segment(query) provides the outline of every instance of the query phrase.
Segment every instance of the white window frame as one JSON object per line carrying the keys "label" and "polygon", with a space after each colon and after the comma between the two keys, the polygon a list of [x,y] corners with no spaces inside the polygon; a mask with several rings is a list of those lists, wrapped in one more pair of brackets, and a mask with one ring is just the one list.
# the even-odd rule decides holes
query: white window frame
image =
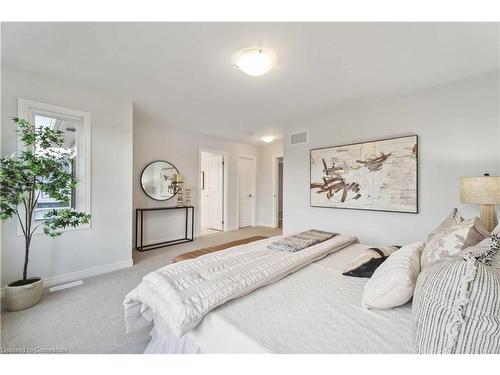
{"label": "white window frame", "polygon": [[[75,109],[19,98],[18,99],[18,117],[34,124],[34,120],[35,114],[67,119],[71,121],[77,121],[78,125],[76,133],[76,147],[77,151],[76,166],[76,175],[75,177],[78,181],[75,191],[74,200],[74,210],[91,214],[91,113]],[[91,228],[91,221],[90,223],[81,225],[75,228],[70,227],[63,230],[67,231],[82,230]],[[21,226],[18,222],[17,229],[18,235],[23,235]],[[43,230],[40,226],[35,232],[35,234],[43,233]],[[19,139],[19,149],[22,147]]]}

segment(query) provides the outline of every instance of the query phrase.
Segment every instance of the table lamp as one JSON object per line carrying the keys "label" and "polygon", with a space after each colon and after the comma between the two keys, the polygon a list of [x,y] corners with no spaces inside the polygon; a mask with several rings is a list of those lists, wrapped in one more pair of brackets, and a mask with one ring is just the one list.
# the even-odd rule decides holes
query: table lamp
{"label": "table lamp", "polygon": [[460,198],[462,203],[480,204],[480,218],[487,230],[491,232],[496,226],[498,222],[497,215],[496,205],[500,203],[500,176],[490,176],[487,174],[481,177],[460,177]]}

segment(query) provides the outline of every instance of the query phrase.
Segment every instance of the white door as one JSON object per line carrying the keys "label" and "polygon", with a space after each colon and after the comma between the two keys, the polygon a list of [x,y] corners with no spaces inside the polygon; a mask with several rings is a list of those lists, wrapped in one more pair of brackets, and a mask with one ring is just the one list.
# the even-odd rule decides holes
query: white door
{"label": "white door", "polygon": [[211,156],[207,161],[206,180],[207,185],[206,187],[207,195],[206,199],[207,217],[207,223],[209,228],[219,230],[223,230],[223,186],[224,182],[223,177],[223,156],[221,155]]}
{"label": "white door", "polygon": [[254,213],[255,187],[255,159],[245,158],[241,157],[238,161],[239,191],[239,227],[245,227],[254,225],[253,220]]}

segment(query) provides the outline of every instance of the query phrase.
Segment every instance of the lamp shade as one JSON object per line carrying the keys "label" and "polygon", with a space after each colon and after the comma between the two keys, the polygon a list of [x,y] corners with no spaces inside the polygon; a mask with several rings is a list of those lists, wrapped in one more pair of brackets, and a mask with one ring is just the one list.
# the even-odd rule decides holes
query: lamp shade
{"label": "lamp shade", "polygon": [[484,176],[482,177],[464,177],[460,178],[460,197],[462,203],[487,204],[500,204],[500,176]]}

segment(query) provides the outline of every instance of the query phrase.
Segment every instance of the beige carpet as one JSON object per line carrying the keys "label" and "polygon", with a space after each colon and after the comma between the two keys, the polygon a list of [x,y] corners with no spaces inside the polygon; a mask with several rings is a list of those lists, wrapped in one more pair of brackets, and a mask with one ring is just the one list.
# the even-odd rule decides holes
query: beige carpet
{"label": "beige carpet", "polygon": [[45,294],[42,301],[37,305],[27,310],[16,312],[6,312],[2,305],[0,352],[6,353],[18,350],[49,351],[58,351],[72,353],[142,353],[149,342],[148,330],[126,335],[123,314],[123,302],[125,295],[139,283],[144,275],[165,265],[170,264],[175,256],[189,251],[234,241],[253,236],[264,236],[269,237],[280,234],[280,230],[261,227],[254,227],[231,232],[213,234],[201,237],[192,242],[141,253],[134,251],[134,266],[128,269],[113,272],[84,280],[84,284],[73,288]]}

